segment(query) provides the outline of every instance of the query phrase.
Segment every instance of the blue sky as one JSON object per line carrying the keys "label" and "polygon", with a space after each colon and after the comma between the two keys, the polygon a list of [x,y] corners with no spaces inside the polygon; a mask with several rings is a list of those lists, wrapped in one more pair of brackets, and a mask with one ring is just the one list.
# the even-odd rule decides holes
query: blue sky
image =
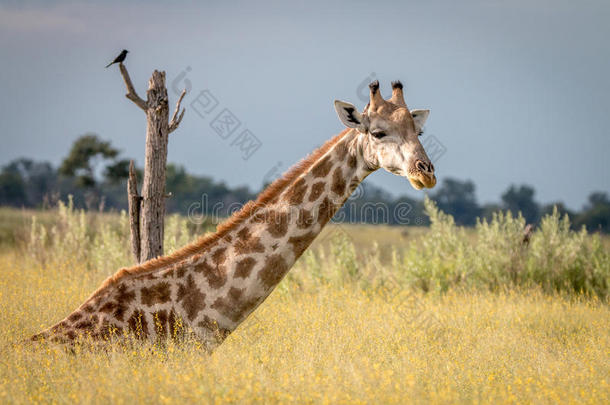
{"label": "blue sky", "polygon": [[[257,189],[273,170],[284,170],[342,129],[331,102],[339,98],[364,107],[357,87],[372,76],[379,79],[387,96],[391,80],[402,79],[409,107],[431,109],[425,136],[445,152],[433,162],[440,180],[448,176],[475,181],[479,202],[497,201],[508,185],[526,183],[535,187],[539,202],[563,201],[573,208],[580,208],[592,190],[610,191],[610,167],[607,154],[610,149],[610,2],[599,0],[570,1],[558,0],[478,1],[357,2],[194,2],[116,1],[0,2],[0,140],[0,165],[21,156],[59,163],[76,137],[86,132],[96,132],[142,164],[145,129],[145,115],[124,97],[125,89],[117,68],[103,68],[123,47],[130,50],[126,64],[139,94],[144,97],[149,76],[154,68],[166,70],[172,108],[177,97],[172,88],[191,87],[184,104],[188,108],[181,127],[170,137],[169,161],[184,165],[189,171]],[[261,141],[261,147],[246,160],[233,138],[223,139],[209,126],[217,111],[226,108],[242,123],[234,136],[246,128]],[[423,197],[403,179],[380,171],[366,180],[394,193]],[[214,114],[199,116],[190,105],[205,90],[219,102]]]}

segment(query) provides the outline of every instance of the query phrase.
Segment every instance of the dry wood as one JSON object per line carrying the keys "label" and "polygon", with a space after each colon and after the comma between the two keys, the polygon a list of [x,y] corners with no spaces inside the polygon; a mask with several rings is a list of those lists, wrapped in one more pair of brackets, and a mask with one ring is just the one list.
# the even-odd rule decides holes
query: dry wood
{"label": "dry wood", "polygon": [[119,63],[119,67],[126,86],[128,92],[125,96],[132,101],[142,109],[145,111],[147,110],[147,105],[145,101],[138,96],[132,83],[130,77],[126,68],[123,63]]}
{"label": "dry wood", "polygon": [[146,102],[138,96],[125,66],[120,62],[119,67],[127,89],[126,97],[132,101],[146,112],[147,121],[144,172],[141,198],[137,192],[137,181],[133,162],[130,163],[130,174],[128,185],[129,208],[132,244],[132,253],[136,262],[142,262],[163,255],[164,221],[166,192],[165,192],[168,134],[177,129],[185,113],[185,108],[180,112],[181,103],[187,91],[183,90],[177,102],[170,122],[169,118],[168,95],[165,83],[165,72],[155,70],[150,78]]}
{"label": "dry wood", "polygon": [[129,176],[127,185],[128,195],[128,202],[130,226],[131,242],[132,253],[136,263],[140,263],[140,233],[139,229],[140,215],[140,208],[141,198],[138,194],[137,189],[137,179],[134,161],[131,159],[129,169]]}
{"label": "dry wood", "polygon": [[142,194],[141,227],[141,260],[145,261],[163,254],[163,249],[165,202],[165,190],[167,151],[169,130],[168,120],[169,115],[167,91],[165,85],[165,73],[155,70],[152,75],[147,93],[147,103],[149,107],[146,111],[147,119],[146,145]]}
{"label": "dry wood", "polygon": [[180,109],[180,107],[182,100],[186,94],[186,89],[183,89],[183,90],[176,104],[176,106],[173,115],[169,124],[169,131],[170,133],[174,131],[179,125],[184,115],[185,111],[184,107],[179,116],[177,115]]}

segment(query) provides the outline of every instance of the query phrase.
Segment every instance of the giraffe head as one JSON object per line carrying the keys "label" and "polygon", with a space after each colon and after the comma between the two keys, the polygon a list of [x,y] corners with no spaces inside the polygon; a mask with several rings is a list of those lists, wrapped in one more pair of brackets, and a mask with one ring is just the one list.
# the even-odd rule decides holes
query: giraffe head
{"label": "giraffe head", "polygon": [[369,85],[370,91],[370,102],[361,114],[353,104],[335,100],[335,108],[341,121],[348,127],[356,129],[359,133],[357,148],[359,156],[371,171],[382,168],[394,174],[406,177],[414,188],[418,189],[435,187],[436,181],[434,168],[419,139],[424,124],[429,114],[429,110],[409,110],[404,100],[402,84],[398,81],[392,83],[392,97],[385,101],[379,92],[379,81],[374,81]]}

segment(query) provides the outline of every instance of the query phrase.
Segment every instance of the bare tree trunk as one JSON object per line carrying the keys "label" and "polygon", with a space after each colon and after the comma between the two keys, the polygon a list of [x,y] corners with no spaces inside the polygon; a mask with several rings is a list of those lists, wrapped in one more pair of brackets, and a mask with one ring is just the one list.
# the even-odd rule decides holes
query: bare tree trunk
{"label": "bare tree trunk", "polygon": [[165,73],[155,70],[150,80],[147,95],[147,103],[149,107],[146,112],[147,120],[146,143],[144,173],[142,193],[141,226],[141,259],[145,261],[163,254],[166,167],[169,129],[168,123],[169,115],[167,91],[165,87]]}
{"label": "bare tree trunk", "polygon": [[141,197],[137,195],[137,182],[135,174],[135,168],[130,163],[130,176],[128,184],[128,190],[132,246],[132,252],[136,262],[141,262],[163,255],[165,199],[166,166],[169,134],[177,128],[184,115],[184,108],[180,113],[180,104],[187,90],[181,93],[171,120],[169,120],[169,111],[167,90],[165,86],[165,72],[154,71],[149,81],[146,101],[142,100],[136,93],[126,68],[121,62],[119,66],[128,92],[126,96],[146,112],[147,122],[145,160],[142,193]]}
{"label": "bare tree trunk", "polygon": [[134,259],[136,263],[140,263],[140,232],[139,228],[140,216],[140,208],[141,198],[137,191],[137,180],[134,162],[131,159],[129,169],[129,176],[127,185],[128,195],[129,218],[130,222],[131,246]]}

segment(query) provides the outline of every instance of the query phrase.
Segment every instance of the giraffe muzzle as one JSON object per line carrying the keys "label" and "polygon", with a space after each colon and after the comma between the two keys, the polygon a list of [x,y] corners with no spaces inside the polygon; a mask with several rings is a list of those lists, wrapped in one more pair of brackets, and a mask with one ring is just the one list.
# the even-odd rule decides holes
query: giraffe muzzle
{"label": "giraffe muzzle", "polygon": [[415,163],[415,170],[410,173],[408,177],[410,182],[413,187],[419,190],[425,188],[433,188],[436,184],[436,177],[434,173],[434,167],[431,162],[422,160],[417,160]]}

